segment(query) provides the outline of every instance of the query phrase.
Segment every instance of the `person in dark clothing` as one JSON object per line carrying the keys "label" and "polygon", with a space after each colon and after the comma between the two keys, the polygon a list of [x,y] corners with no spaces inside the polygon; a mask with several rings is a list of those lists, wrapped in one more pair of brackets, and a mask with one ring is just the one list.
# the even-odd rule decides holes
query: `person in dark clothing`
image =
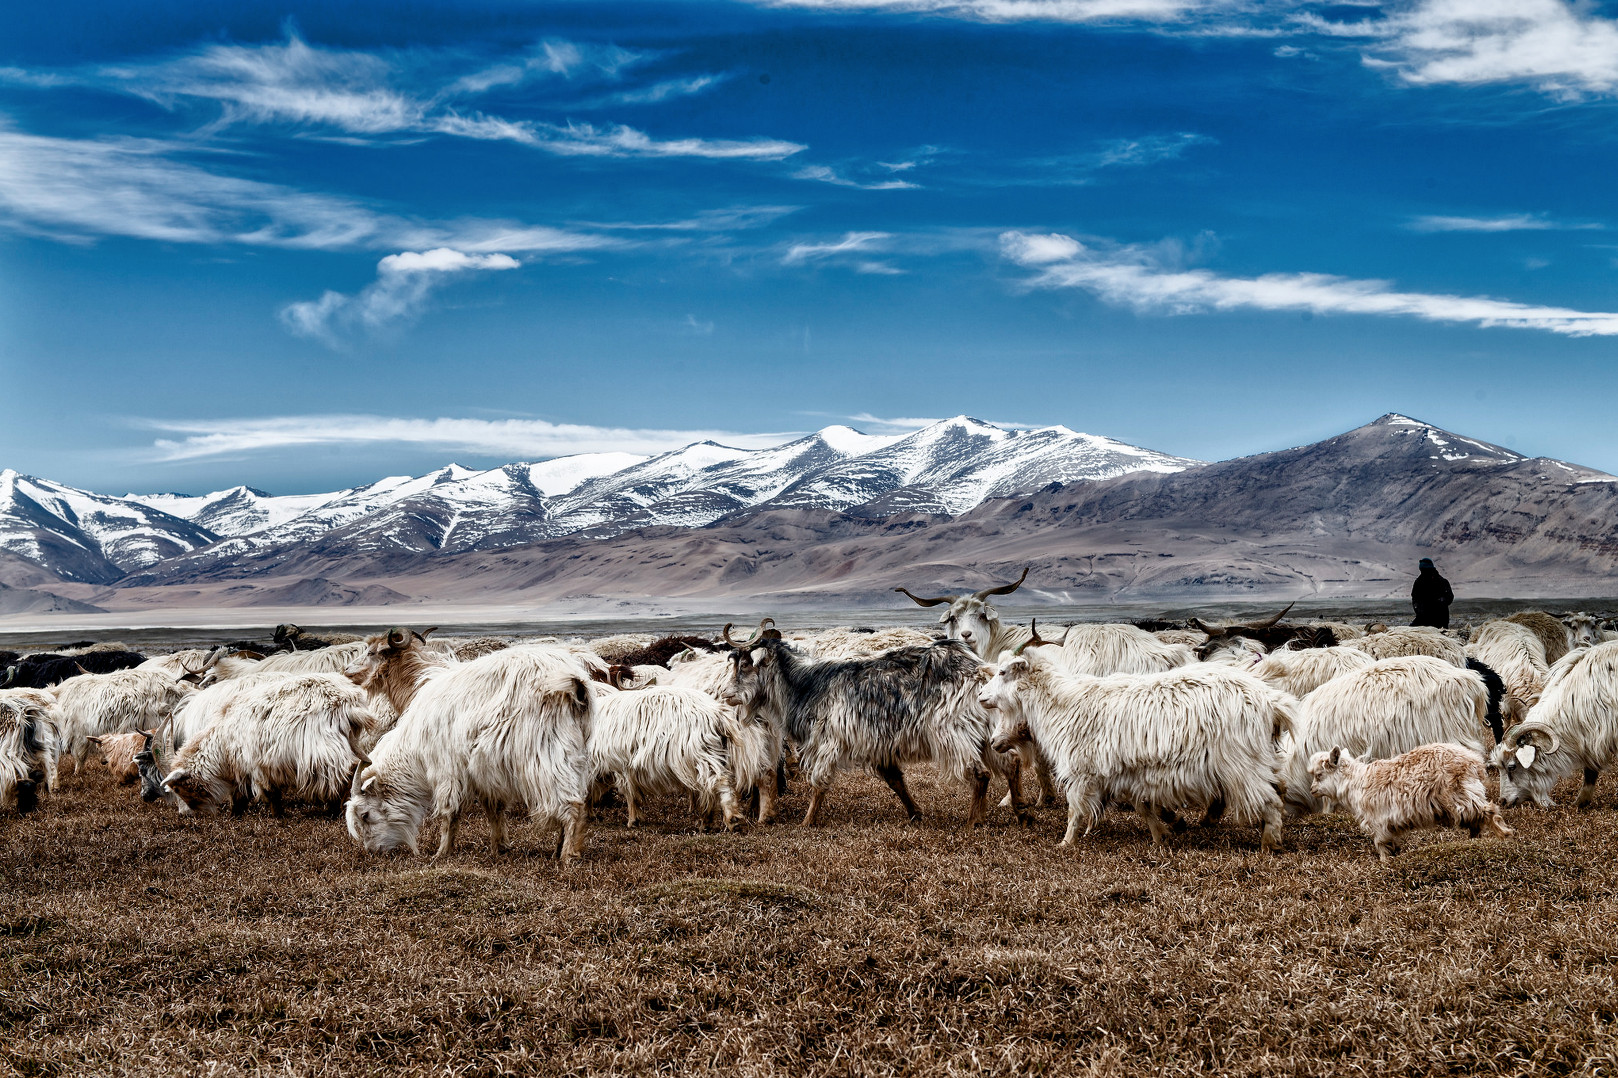
{"label": "person in dark clothing", "polygon": [[1449,608],[1455,597],[1447,580],[1439,574],[1430,558],[1422,558],[1419,563],[1420,572],[1413,586],[1411,595],[1415,616],[1411,624],[1417,626],[1429,626],[1444,629],[1449,626]]}

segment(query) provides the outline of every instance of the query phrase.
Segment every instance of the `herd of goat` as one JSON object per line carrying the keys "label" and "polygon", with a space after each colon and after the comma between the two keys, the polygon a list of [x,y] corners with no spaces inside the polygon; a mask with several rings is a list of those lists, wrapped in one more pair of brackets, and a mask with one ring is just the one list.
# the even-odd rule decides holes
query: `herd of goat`
{"label": "herd of goat", "polygon": [[104,644],[66,654],[0,655],[0,807],[26,814],[59,782],[59,761],[83,770],[95,756],[148,802],[169,802],[182,814],[217,815],[262,799],[278,817],[287,801],[313,802],[345,815],[349,834],[367,852],[416,851],[424,824],[439,824],[438,857],[451,852],[463,813],[482,806],[496,852],[505,847],[507,813],[522,812],[553,832],[563,862],[581,855],[591,808],[615,790],[635,827],[644,795],[685,793],[705,826],[774,820],[791,763],[811,794],[804,824],[816,823],[838,771],[857,766],[882,777],[913,821],[922,815],[906,786],[905,767],[926,763],[971,789],[970,826],[987,817],[996,780],[1015,819],[1028,823],[1027,776],[1034,804],[1061,797],[1068,805],[1066,846],[1111,806],[1139,813],[1156,843],[1195,820],[1259,825],[1261,849],[1279,849],[1286,817],[1336,809],[1352,813],[1385,859],[1406,831],[1441,826],[1512,833],[1486,788],[1487,768],[1496,768],[1502,802],[1548,805],[1555,782],[1583,774],[1579,806],[1588,807],[1600,770],[1618,755],[1618,637],[1590,615],[1515,614],[1463,632],[1283,620],[1287,613],[1240,625],[1076,624],[1062,632],[1002,622],[991,600],[1022,585],[1018,582],[965,595],[909,599],[943,609],[935,631],[838,629],[787,636],[767,618],[746,639],[625,635],[584,642],[429,641],[430,629],[324,641],[282,625],[268,654],[247,642],[149,657]]}

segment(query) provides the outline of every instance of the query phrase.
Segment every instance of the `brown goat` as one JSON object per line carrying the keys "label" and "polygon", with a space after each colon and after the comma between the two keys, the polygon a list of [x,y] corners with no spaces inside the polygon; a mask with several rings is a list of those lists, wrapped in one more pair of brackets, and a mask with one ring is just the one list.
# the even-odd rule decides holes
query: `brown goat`
{"label": "brown goat", "polygon": [[119,785],[132,785],[140,780],[140,771],[134,756],[149,745],[156,731],[137,731],[128,733],[91,736],[84,739],[100,750],[110,773]]}

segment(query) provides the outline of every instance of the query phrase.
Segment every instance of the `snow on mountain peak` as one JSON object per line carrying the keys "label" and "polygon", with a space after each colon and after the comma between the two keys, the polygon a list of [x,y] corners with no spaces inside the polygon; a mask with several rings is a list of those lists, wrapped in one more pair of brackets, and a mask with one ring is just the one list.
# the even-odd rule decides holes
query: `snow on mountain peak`
{"label": "snow on mountain peak", "polygon": [[816,435],[820,440],[834,450],[847,456],[855,456],[881,449],[905,436],[901,435],[876,436],[867,434],[845,425],[832,425],[821,429]]}
{"label": "snow on mountain peak", "polygon": [[700,527],[739,512],[776,509],[844,510],[864,506],[871,512],[963,513],[991,497],[1031,492],[1052,483],[1107,478],[1135,470],[1174,471],[1195,463],[1059,427],[1010,431],[962,414],[903,435],[869,435],[841,423],[770,448],[749,451],[704,440],[651,458],[629,453],[585,454],[479,470],[452,463],[418,476],[391,476],[345,491],[275,497],[242,485],[204,495],[156,494],[109,498],[29,479],[10,470],[0,473],[0,546],[80,579],[107,580],[192,551],[184,566],[229,566],[247,555],[325,543],[328,554],[347,557],[381,552],[492,549],[573,534],[608,536],[644,526]]}

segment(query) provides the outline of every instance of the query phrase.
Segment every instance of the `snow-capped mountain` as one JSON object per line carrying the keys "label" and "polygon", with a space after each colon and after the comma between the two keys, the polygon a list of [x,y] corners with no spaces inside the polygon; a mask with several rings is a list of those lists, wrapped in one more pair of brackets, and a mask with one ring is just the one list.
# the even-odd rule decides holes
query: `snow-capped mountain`
{"label": "snow-capped mountain", "polygon": [[9,469],[0,472],[0,548],[52,571],[64,579],[98,583],[109,582],[172,557],[213,544],[218,537],[206,529],[138,501],[109,497],[26,476]]}
{"label": "snow-capped mountain", "polygon": [[422,476],[391,476],[349,491],[276,497],[244,485],[202,496],[164,494],[109,497],[4,473],[39,495],[0,511],[0,546],[69,579],[105,582],[185,554],[184,573],[225,566],[247,556],[283,559],[311,549],[367,555],[492,549],[576,534],[597,539],[648,526],[698,527],[755,508],[858,510],[870,514],[967,512],[987,498],[1034,491],[1054,482],[1107,478],[1134,471],[1175,472],[1197,463],[1059,427],[1011,431],[962,416],[901,436],[872,436],[838,425],[773,448],[749,451],[703,441],[650,459],[623,453],[590,454],[477,470],[450,465]]}

